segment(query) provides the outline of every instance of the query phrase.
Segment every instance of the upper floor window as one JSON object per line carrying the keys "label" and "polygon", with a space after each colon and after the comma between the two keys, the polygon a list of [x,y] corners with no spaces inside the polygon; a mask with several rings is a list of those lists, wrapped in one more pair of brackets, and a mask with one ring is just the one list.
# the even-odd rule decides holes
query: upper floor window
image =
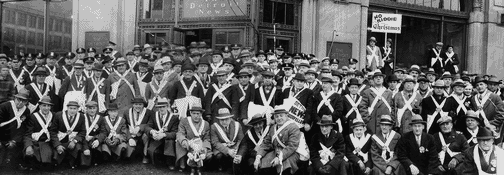
{"label": "upper floor window", "polygon": [[264,0],[263,18],[263,22],[270,23],[276,23],[288,25],[294,25],[294,14],[295,16],[294,4],[279,2],[278,2],[274,0]]}

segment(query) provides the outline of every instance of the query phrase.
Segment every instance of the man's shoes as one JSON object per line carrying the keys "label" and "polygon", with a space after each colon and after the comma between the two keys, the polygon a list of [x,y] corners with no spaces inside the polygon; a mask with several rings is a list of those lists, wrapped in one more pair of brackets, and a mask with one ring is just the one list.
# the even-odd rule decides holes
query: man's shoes
{"label": "man's shoes", "polygon": [[191,168],[191,172],[190,175],[195,175],[196,173],[196,172],[195,168]]}
{"label": "man's shoes", "polygon": [[170,171],[176,170],[174,169],[176,168],[172,165],[171,165],[168,167]]}
{"label": "man's shoes", "polygon": [[149,163],[149,159],[147,157],[143,157],[142,163],[144,164],[148,164]]}
{"label": "man's shoes", "polygon": [[196,168],[196,174],[198,175],[202,175],[200,168],[198,168],[200,167]]}

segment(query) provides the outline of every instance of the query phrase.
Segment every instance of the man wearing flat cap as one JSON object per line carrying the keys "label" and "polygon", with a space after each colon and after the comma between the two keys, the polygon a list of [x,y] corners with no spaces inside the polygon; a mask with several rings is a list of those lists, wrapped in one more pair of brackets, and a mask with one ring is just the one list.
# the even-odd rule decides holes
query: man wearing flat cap
{"label": "man wearing flat cap", "polygon": [[229,73],[226,69],[220,68],[215,74],[217,81],[212,83],[204,98],[205,110],[205,120],[209,121],[215,121],[215,117],[218,113],[218,109],[225,108],[229,109],[234,116],[238,117],[239,102],[238,93],[236,88],[232,86],[230,82],[226,80]]}
{"label": "man wearing flat cap", "polygon": [[476,90],[479,93],[470,98],[470,108],[478,113],[478,115],[482,120],[482,126],[489,127],[492,131],[500,133],[496,135],[501,137],[495,139],[495,143],[501,143],[504,136],[503,122],[504,120],[504,102],[500,98],[500,97],[493,93],[488,90],[487,80],[485,80],[481,77],[477,77],[475,82]]}
{"label": "man wearing flat cap", "polygon": [[127,61],[123,58],[119,58],[115,63],[116,70],[110,74],[106,81],[110,81],[111,87],[110,100],[108,104],[112,103],[116,103],[120,107],[119,112],[119,116],[125,111],[131,107],[131,100],[135,97],[140,95],[138,82],[134,74],[125,70],[127,70]]}
{"label": "man wearing flat cap", "polygon": [[425,128],[427,133],[432,134],[434,134],[440,131],[439,125],[435,124],[437,120],[443,116],[448,115],[448,112],[444,111],[444,106],[446,101],[446,97],[444,95],[444,90],[446,86],[442,80],[437,80],[433,86],[434,90],[434,94],[429,97],[423,99],[421,103],[421,114],[422,118],[426,121],[426,126]]}
{"label": "man wearing flat cap", "polygon": [[32,113],[38,110],[38,103],[40,99],[44,96],[48,96],[53,100],[54,106],[52,109],[53,112],[61,110],[60,103],[60,98],[56,95],[55,88],[48,85],[45,81],[45,80],[48,75],[48,73],[45,67],[40,67],[34,72],[33,77],[34,75],[34,81],[29,85],[25,87],[29,94],[30,94],[28,99],[29,103],[27,107],[30,111]]}
{"label": "man wearing flat cap", "polygon": [[465,123],[464,119],[467,111],[469,108],[469,106],[466,106],[466,102],[470,100],[470,99],[463,94],[464,89],[467,85],[461,80],[459,80],[454,82],[451,86],[453,90],[452,94],[447,98],[445,104],[443,108],[443,111],[447,111],[450,117],[451,116],[452,117],[454,126],[454,130],[461,131],[465,129]]}
{"label": "man wearing flat cap", "polygon": [[135,97],[132,101],[132,107],[128,111],[124,113],[123,117],[126,121],[126,124],[129,130],[129,134],[131,135],[130,140],[132,139],[132,141],[127,141],[132,143],[127,149],[127,157],[131,157],[135,155],[142,154],[143,158],[142,163],[146,164],[150,161],[147,157],[147,149],[149,141],[148,137],[148,133],[146,131],[147,126],[149,121],[154,117],[154,112],[146,108],[146,104],[145,100],[141,97]]}
{"label": "man wearing flat cap", "polygon": [[372,134],[366,133],[366,125],[362,119],[353,119],[351,126],[352,131],[349,135],[345,136],[346,143],[345,160],[347,161],[349,169],[347,171],[351,172],[355,175],[363,175],[371,173],[373,163],[372,163],[370,151],[371,147],[372,140],[370,135]]}
{"label": "man wearing flat cap", "polygon": [[441,171],[441,174],[446,175],[451,175],[455,173],[456,159],[460,159],[462,155],[461,152],[465,151],[469,146],[466,139],[462,133],[454,130],[451,116],[443,116],[436,122],[440,125],[441,131],[433,135],[434,136],[434,140],[436,144],[439,159],[442,165],[437,168]]}
{"label": "man wearing flat cap", "polygon": [[396,127],[399,128],[399,133],[403,134],[412,130],[409,124],[414,113],[414,109],[418,110],[420,107],[423,98],[417,93],[414,89],[416,82],[411,76],[407,76],[407,77],[403,82],[403,90],[398,93],[394,96],[394,100],[393,100],[396,111],[396,116],[397,120]]}
{"label": "man wearing flat cap", "polygon": [[[74,100],[72,101],[77,101],[81,106],[85,104],[85,87],[87,83],[87,77],[83,74],[84,64],[82,60],[77,60],[74,64],[74,72],[71,76],[67,77],[63,80],[62,85],[58,94],[64,102],[63,106],[64,105],[68,103],[69,101]],[[62,108],[66,110],[66,107]]]}
{"label": "man wearing flat cap", "polygon": [[359,106],[359,110],[371,133],[375,133],[381,129],[378,124],[380,115],[391,115],[392,111],[394,111],[395,106],[393,106],[392,96],[392,92],[384,87],[383,83],[385,75],[380,72],[375,72],[372,77],[373,82],[373,86],[368,89],[364,90],[361,94],[363,99]]}
{"label": "man wearing flat cap", "polygon": [[0,161],[5,162],[9,162],[13,165],[19,166],[20,169],[25,169],[23,165],[22,158],[19,153],[21,153],[23,149],[23,145],[22,144],[24,132],[26,131],[26,124],[25,120],[30,116],[30,111],[27,107],[29,95],[27,89],[22,89],[18,94],[14,95],[14,99],[0,104],[0,152],[2,156],[0,157]]}
{"label": "man wearing flat cap", "polygon": [[423,132],[425,127],[426,123],[420,115],[414,115],[410,123],[412,126],[412,131],[407,133],[403,135],[399,141],[396,149],[397,153],[398,159],[406,170],[406,174],[411,175],[416,175],[437,174],[441,165],[440,161],[438,157],[438,152],[439,152],[436,148],[436,144],[433,136]]}
{"label": "man wearing flat cap", "polygon": [[187,161],[187,165],[191,167],[191,173],[196,173],[201,174],[200,170],[204,163],[206,161],[211,159],[212,152],[210,132],[210,126],[208,122],[204,120],[202,116],[204,111],[200,106],[194,106],[189,109],[190,113],[190,116],[181,119],[179,124],[178,129],[176,136],[176,150],[177,160],[180,164],[181,170],[185,167]]}
{"label": "man wearing flat cap", "polygon": [[345,155],[345,143],[342,133],[338,132],[333,129],[336,125],[333,121],[333,117],[330,115],[323,115],[321,120],[316,123],[319,125],[319,132],[312,136],[309,147],[310,151],[310,159],[312,163],[312,167],[316,174],[320,175],[337,174],[346,174],[345,161],[342,159]]}
{"label": "man wearing flat cap", "polygon": [[75,101],[69,101],[67,105],[67,110],[56,113],[52,123],[49,129],[50,132],[52,145],[54,149],[56,162],[59,166],[65,158],[73,169],[78,165],[76,161],[80,152],[85,151],[84,155],[89,156],[90,154],[88,144],[84,144],[86,135],[85,122],[84,115],[79,112],[80,105]]}
{"label": "man wearing flat cap", "polygon": [[257,149],[257,154],[253,164],[255,169],[259,171],[260,174],[278,174],[276,173],[294,174],[298,169],[298,163],[300,160],[300,155],[297,151],[300,144],[300,137],[301,133],[296,123],[288,118],[288,111],[279,107],[277,107],[273,113],[275,124],[270,126],[269,131],[262,144]]}
{"label": "man wearing flat cap", "polygon": [[401,137],[402,136],[391,129],[394,127],[394,122],[390,116],[391,115],[382,115],[379,123],[381,130],[376,133],[372,136],[373,140],[370,153],[373,165],[372,171],[374,175],[388,175],[392,174],[397,175],[405,174],[404,169],[398,160],[398,156],[396,151],[397,145]]}
{"label": "man wearing flat cap", "polygon": [[225,167],[223,165],[227,166],[231,162],[233,162],[232,167],[234,170],[233,172],[240,172],[239,162],[235,160],[239,146],[244,136],[241,125],[237,121],[233,119],[233,114],[231,114],[228,108],[219,108],[216,117],[215,115],[216,121],[213,125],[212,123],[210,130],[211,142],[214,149],[213,153],[214,157],[218,164],[218,170],[222,172]]}
{"label": "man wearing flat cap", "polygon": [[463,151],[462,156],[456,158],[455,164],[459,166],[456,169],[458,174],[465,175],[470,175],[477,174],[482,175],[501,174],[502,168],[497,168],[502,165],[502,160],[504,157],[504,150],[499,147],[494,145],[495,136],[493,131],[489,128],[484,127],[477,133],[478,144],[467,149]]}
{"label": "man wearing flat cap", "polygon": [[93,164],[96,165],[102,161],[102,155],[101,157],[102,150],[101,144],[103,143],[106,136],[106,132],[103,127],[104,117],[98,113],[98,103],[94,101],[88,101],[85,105],[86,109],[86,113],[83,115],[85,124],[85,142],[82,144],[87,144],[89,149],[89,155],[81,154],[80,156],[82,165],[89,166]]}
{"label": "man wearing flat cap", "polygon": [[431,49],[428,50],[428,54],[427,54],[429,62],[428,68],[433,68],[436,73],[437,74],[439,75],[443,73],[444,71],[444,63],[442,57],[441,58],[443,43],[441,42],[437,42],[435,46]]}
{"label": "man wearing flat cap", "polygon": [[169,90],[168,95],[171,104],[175,104],[178,110],[181,117],[186,117],[188,113],[191,106],[202,106],[201,102],[204,97],[204,91],[202,86],[198,82],[194,75],[195,67],[193,64],[186,64],[182,66],[182,76],[180,77],[180,81],[175,82],[174,86]]}
{"label": "man wearing flat cap", "polygon": [[39,164],[46,166],[52,164],[53,150],[50,142],[50,138],[49,127],[52,122],[54,114],[51,111],[52,105],[51,100],[48,96],[44,96],[39,102],[40,110],[32,114],[26,121],[26,130],[23,141],[24,145],[24,154],[25,162],[29,165],[33,166]]}

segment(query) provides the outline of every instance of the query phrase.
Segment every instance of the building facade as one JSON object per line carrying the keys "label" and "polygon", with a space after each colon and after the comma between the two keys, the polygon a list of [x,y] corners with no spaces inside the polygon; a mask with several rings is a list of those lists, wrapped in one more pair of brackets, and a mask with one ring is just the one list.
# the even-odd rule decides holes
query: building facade
{"label": "building facade", "polygon": [[[3,33],[2,42],[3,51],[10,55],[9,52],[12,54],[21,52],[28,53],[39,53],[43,52],[44,38],[44,12],[41,10],[33,8],[22,3],[21,4],[15,3],[4,3],[2,17],[3,17],[2,30]],[[51,12],[49,16],[48,25],[49,34],[48,37],[48,51],[51,52],[63,53],[71,50],[72,36],[72,22],[69,16],[65,16],[64,14],[56,12]]]}

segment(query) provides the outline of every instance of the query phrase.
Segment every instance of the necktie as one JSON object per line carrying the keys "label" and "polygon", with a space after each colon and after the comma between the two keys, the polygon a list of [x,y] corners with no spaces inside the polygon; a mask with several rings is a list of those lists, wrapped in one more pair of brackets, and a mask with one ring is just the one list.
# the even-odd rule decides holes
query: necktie
{"label": "necktie", "polygon": [[420,146],[421,145],[421,141],[420,136],[416,136],[416,140],[418,145]]}
{"label": "necktie", "polygon": [[138,121],[138,119],[140,114],[141,113],[137,112],[135,117],[135,121],[134,122]]}
{"label": "necktie", "polygon": [[70,125],[71,124],[73,124],[74,118],[73,116],[69,116]]}
{"label": "necktie", "polygon": [[352,98],[355,102],[356,99],[356,95],[352,95]]}

